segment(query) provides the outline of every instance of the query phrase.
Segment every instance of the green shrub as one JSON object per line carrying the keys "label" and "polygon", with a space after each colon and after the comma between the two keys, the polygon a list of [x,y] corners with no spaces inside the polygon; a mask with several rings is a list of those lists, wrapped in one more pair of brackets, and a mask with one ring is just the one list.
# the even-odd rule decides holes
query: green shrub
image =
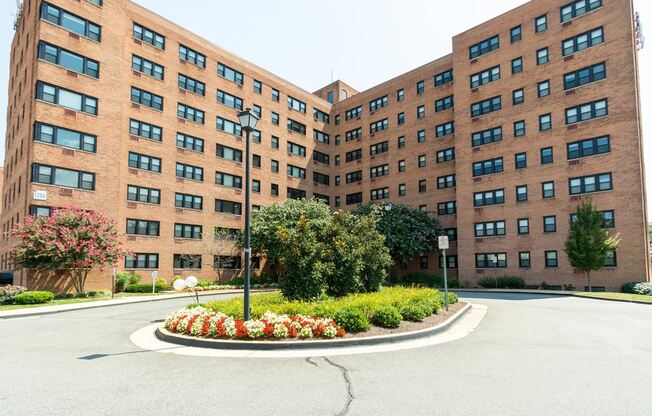
{"label": "green shrub", "polygon": [[74,298],[87,298],[90,296],[85,292],[79,292],[74,294]]}
{"label": "green shrub", "polygon": [[333,319],[338,325],[342,327],[348,332],[360,332],[368,330],[371,326],[364,312],[358,308],[349,306],[338,310],[334,314]]}
{"label": "green shrub", "polygon": [[7,286],[0,286],[0,305],[5,304],[9,304],[14,302],[15,296],[25,291],[27,289],[21,286],[5,285]]}
{"label": "green shrub", "polygon": [[403,319],[402,315],[396,307],[390,306],[384,306],[375,310],[372,315],[371,320],[374,325],[385,328],[395,328],[399,326],[402,319]]}
{"label": "green shrub", "polygon": [[97,291],[91,291],[87,292],[88,296],[91,297],[95,297],[99,294],[98,293]]}
{"label": "green shrub", "polygon": [[403,319],[410,321],[422,321],[425,317],[429,316],[433,313],[431,305],[422,303],[420,304],[413,304],[405,305],[400,309],[400,313],[403,317]]}
{"label": "green shrub", "polygon": [[27,305],[28,304],[38,304],[45,303],[51,301],[54,297],[54,293],[47,291],[25,291],[15,296],[14,303],[19,304]]}
{"label": "green shrub", "polygon": [[[444,288],[444,283],[443,276],[439,276],[434,274],[424,273],[415,273],[404,276],[399,279],[399,284],[405,286],[429,287],[434,288]],[[448,275],[447,278],[448,288],[460,288],[458,277],[454,275]]]}
{"label": "green shrub", "polygon": [[62,293],[55,295],[55,299],[70,299],[74,298],[75,294],[74,293],[66,292],[67,293]]}
{"label": "green shrub", "polygon": [[635,286],[643,282],[639,282],[631,281],[633,282],[628,282],[623,284],[621,287],[621,292],[624,293],[634,294],[636,293],[634,290]]}
{"label": "green shrub", "polygon": [[201,279],[203,280],[199,280],[197,284],[198,287],[206,287],[213,286],[215,283],[205,279]]}
{"label": "green shrub", "polygon": [[639,283],[634,286],[633,290],[635,294],[646,295],[652,295],[652,283]]}
{"label": "green shrub", "polygon": [[116,292],[121,292],[125,291],[126,286],[140,283],[142,279],[140,275],[130,272],[122,271],[116,272]]}
{"label": "green shrub", "polygon": [[[131,284],[127,285],[124,291],[128,293],[152,293],[152,285],[147,283],[137,283],[135,284]],[[156,280],[155,287],[155,291],[159,292],[167,289],[168,287],[167,280],[160,278]]]}
{"label": "green shrub", "polygon": [[515,276],[501,276],[495,277],[489,276],[485,276],[478,280],[478,285],[485,288],[515,289],[523,289],[525,286],[525,282],[523,278]]}

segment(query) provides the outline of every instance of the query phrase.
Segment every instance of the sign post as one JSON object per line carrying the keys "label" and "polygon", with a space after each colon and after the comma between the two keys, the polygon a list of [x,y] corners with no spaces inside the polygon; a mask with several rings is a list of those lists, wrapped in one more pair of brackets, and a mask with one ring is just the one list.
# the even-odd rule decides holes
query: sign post
{"label": "sign post", "polygon": [[113,300],[115,294],[116,276],[116,267],[113,267],[111,272],[112,282],[112,289],[111,296]]}
{"label": "sign post", "polygon": [[156,270],[151,272],[152,282],[152,294],[155,294],[155,285],[157,277],[157,272]]}
{"label": "sign post", "polygon": [[444,297],[445,308],[448,312],[448,295],[447,272],[447,264],[446,251],[449,247],[449,243],[448,236],[438,236],[438,247],[442,252],[443,261],[444,283],[444,288],[445,292]]}

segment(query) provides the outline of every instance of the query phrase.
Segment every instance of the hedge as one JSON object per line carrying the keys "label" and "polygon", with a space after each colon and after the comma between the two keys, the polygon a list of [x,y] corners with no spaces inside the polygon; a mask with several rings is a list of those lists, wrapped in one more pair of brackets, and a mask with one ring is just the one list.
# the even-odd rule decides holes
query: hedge
{"label": "hedge", "polygon": [[[400,278],[398,283],[399,285],[438,288],[444,288],[444,280],[442,276],[426,273],[412,273]],[[459,288],[460,286],[458,277],[454,275],[448,275],[447,278],[448,288]]]}
{"label": "hedge", "polygon": [[30,304],[37,304],[46,303],[54,299],[54,293],[47,291],[25,291],[15,296],[14,303],[19,304],[25,305]]}
{"label": "hedge", "polygon": [[[128,293],[152,293],[152,283],[137,283],[135,284],[129,284],[126,286],[124,291]],[[155,286],[155,291],[158,292],[168,289],[168,283],[163,279],[157,279]]]}
{"label": "hedge", "polygon": [[485,276],[478,280],[478,285],[484,288],[514,289],[525,289],[525,282],[523,278],[515,276],[501,276],[495,277],[489,276]]}

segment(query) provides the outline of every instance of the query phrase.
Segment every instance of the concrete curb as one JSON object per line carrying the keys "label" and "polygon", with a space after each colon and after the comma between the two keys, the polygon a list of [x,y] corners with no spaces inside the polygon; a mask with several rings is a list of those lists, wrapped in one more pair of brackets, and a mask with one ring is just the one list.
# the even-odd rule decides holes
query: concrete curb
{"label": "concrete curb", "polygon": [[628,303],[632,303],[652,306],[652,302],[648,302],[633,300],[596,297],[581,294],[583,292],[560,291],[542,290],[531,290],[509,289],[451,289],[458,293],[462,293],[466,292],[471,293],[495,293],[518,294],[525,294],[546,295],[572,297],[594,300]]}
{"label": "concrete curb", "polygon": [[[189,293],[167,295],[149,296],[104,300],[100,301],[74,304],[59,305],[36,307],[31,309],[21,310],[11,310],[0,312],[0,320],[6,319],[30,317],[32,316],[45,315],[73,311],[131,304],[170,300],[181,298],[187,298],[194,301],[194,296]],[[238,294],[243,293],[242,289],[232,290],[225,290],[198,292],[198,297],[225,294]],[[252,289],[252,293],[274,292],[278,289]],[[53,309],[42,310],[40,309],[51,308]]]}
{"label": "concrete curb", "polygon": [[359,346],[369,346],[390,343],[394,343],[428,337],[443,332],[448,329],[466,313],[472,308],[471,303],[467,303],[464,307],[443,323],[433,327],[420,330],[403,333],[362,338],[309,341],[294,341],[290,342],[278,341],[241,341],[208,339],[176,334],[169,332],[161,326],[157,327],[155,335],[159,340],[169,343],[192,347],[233,350],[249,350],[253,351],[270,350],[295,350],[350,347]]}

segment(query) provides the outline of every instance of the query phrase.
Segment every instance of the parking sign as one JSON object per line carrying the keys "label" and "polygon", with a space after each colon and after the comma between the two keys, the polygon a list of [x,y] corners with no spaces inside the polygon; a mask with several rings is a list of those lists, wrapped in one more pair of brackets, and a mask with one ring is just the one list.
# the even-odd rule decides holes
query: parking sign
{"label": "parking sign", "polygon": [[448,236],[439,236],[438,239],[438,248],[442,250],[448,249],[449,247],[449,243]]}

